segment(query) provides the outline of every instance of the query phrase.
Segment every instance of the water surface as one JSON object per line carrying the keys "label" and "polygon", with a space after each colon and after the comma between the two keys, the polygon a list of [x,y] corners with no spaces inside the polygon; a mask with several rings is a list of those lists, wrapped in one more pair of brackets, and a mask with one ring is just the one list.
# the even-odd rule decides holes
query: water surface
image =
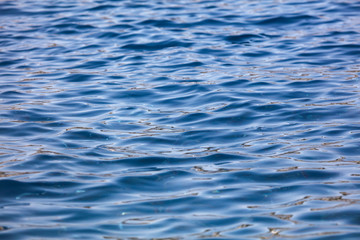
{"label": "water surface", "polygon": [[36,1],[26,0],[10,1],[2,0],[0,7],[0,239],[281,239],[329,240],[334,239],[360,239],[360,209],[360,140],[359,78],[360,66],[360,2],[349,0],[302,1],[298,0],[235,1],[178,0],[121,1],[109,0]]}

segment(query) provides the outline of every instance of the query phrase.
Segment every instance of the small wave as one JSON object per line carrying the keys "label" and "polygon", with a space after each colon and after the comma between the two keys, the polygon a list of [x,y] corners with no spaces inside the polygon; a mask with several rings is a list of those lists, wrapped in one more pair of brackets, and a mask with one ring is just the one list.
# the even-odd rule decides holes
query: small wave
{"label": "small wave", "polygon": [[234,35],[225,37],[225,40],[230,42],[233,43],[239,43],[250,42],[259,39],[263,38],[263,36],[255,34],[243,34],[239,35]]}
{"label": "small wave", "polygon": [[193,44],[192,43],[177,41],[172,40],[168,40],[166,41],[156,42],[152,42],[145,44],[129,44],[122,46],[122,48],[131,50],[144,51],[155,51],[173,47],[189,47]]}
{"label": "small wave", "polygon": [[279,26],[285,26],[291,24],[298,24],[302,23],[311,24],[308,22],[316,22],[317,19],[318,21],[318,17],[313,16],[309,15],[298,15],[294,16],[281,16],[269,17],[265,19],[260,20],[256,22],[254,22],[258,25],[262,25]]}

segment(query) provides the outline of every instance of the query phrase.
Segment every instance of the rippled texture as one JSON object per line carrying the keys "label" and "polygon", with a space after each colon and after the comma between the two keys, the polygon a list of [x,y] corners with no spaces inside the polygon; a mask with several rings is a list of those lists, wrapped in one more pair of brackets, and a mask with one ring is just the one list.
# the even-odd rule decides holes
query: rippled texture
{"label": "rippled texture", "polygon": [[13,1],[1,0],[0,5],[0,132],[1,136],[0,155],[0,239],[286,239],[360,239],[360,171],[359,73],[360,69],[360,2],[349,0],[302,1],[298,0],[240,1],[185,0],[129,1],[101,0],[37,1],[23,0]]}

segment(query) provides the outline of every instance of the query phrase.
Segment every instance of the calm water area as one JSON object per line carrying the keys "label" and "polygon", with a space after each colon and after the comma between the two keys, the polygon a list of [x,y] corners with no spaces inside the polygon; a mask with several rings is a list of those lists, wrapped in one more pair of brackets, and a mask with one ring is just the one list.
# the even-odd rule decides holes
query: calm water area
{"label": "calm water area", "polygon": [[352,0],[101,0],[0,0],[0,240],[96,239],[117,240],[244,239],[359,240],[360,233],[360,1]]}

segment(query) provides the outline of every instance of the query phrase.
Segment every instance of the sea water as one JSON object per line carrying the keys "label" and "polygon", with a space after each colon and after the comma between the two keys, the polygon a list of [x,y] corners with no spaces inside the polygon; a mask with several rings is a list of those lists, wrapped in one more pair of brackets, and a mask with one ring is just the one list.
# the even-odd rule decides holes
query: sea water
{"label": "sea water", "polygon": [[359,107],[360,37],[360,2],[355,0],[216,0],[149,0],[145,1],[87,0],[1,0],[0,8],[0,240],[81,239],[303,239],[311,240],[360,239],[360,111]]}

